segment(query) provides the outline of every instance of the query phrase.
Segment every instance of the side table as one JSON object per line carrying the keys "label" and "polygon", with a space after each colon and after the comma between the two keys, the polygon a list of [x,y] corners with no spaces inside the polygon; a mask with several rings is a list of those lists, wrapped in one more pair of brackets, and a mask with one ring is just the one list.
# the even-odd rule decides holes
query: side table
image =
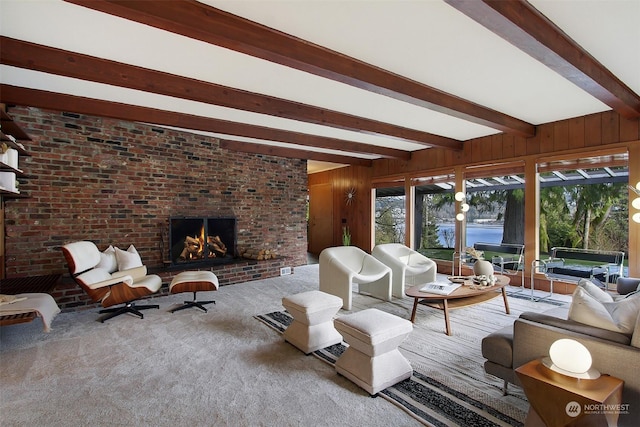
{"label": "side table", "polygon": [[540,360],[534,360],[519,367],[515,371],[523,386],[524,391],[530,404],[530,409],[525,425],[526,427],[541,426],[553,427],[570,426],[616,426],[621,406],[621,399],[624,381],[607,375],[603,375],[596,379],[580,379],[560,374],[544,366]]}

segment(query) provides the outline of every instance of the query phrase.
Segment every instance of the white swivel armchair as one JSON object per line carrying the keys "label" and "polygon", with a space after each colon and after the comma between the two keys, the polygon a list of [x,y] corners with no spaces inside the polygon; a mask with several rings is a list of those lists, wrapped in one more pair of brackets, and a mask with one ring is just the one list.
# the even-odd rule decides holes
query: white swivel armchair
{"label": "white swivel armchair", "polygon": [[405,285],[410,286],[432,282],[436,281],[437,268],[437,264],[432,260],[402,244],[398,243],[389,243],[375,246],[372,252],[373,256],[384,264],[391,268],[393,280],[392,283],[392,293],[394,297],[401,298],[405,298]]}
{"label": "white swivel armchair", "polygon": [[343,308],[351,311],[352,301],[352,284],[358,284],[358,291],[369,294],[374,297],[389,301],[392,299],[391,287],[392,277],[391,269],[364,251],[354,246],[329,247],[321,252],[319,259],[319,290],[340,297],[343,301]]}

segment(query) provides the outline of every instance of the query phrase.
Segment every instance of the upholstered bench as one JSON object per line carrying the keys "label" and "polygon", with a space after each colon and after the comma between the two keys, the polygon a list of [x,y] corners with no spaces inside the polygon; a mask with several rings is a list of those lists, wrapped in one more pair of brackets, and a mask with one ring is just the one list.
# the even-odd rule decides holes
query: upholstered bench
{"label": "upholstered bench", "polygon": [[340,317],[334,320],[335,326],[349,346],[346,350],[338,359],[335,365],[337,373],[344,376],[368,392],[373,395],[386,388],[410,377],[413,371],[412,367],[396,347],[414,330],[411,322],[394,315],[375,309],[367,309],[356,313]]}
{"label": "upholstered bench", "polygon": [[219,284],[217,276],[212,271],[186,271],[180,273],[173,278],[168,290],[172,294],[187,292],[193,292],[193,301],[184,301],[184,304],[169,311],[172,312],[192,307],[196,307],[206,312],[205,304],[215,304],[215,301],[196,301],[196,292],[215,291],[219,288]]}
{"label": "upholstered bench", "polygon": [[284,333],[285,340],[307,354],[320,349],[342,342],[342,337],[334,327],[332,319],[342,306],[343,302],[341,298],[319,291],[315,290],[284,297],[281,303],[293,317],[293,321],[287,328]]}
{"label": "upholstered bench", "polygon": [[37,317],[42,317],[44,332],[50,332],[52,320],[61,310],[51,295],[44,293],[23,293],[14,295],[0,295],[0,326],[10,325],[29,322],[33,320]]}

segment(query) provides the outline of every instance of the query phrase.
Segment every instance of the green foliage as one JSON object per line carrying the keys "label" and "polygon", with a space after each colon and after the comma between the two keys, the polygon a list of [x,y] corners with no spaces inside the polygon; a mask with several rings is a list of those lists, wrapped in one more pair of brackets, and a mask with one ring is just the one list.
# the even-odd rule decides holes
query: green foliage
{"label": "green foliage", "polygon": [[422,227],[421,240],[418,245],[418,248],[437,248],[442,247],[439,241],[439,236],[438,238],[439,231],[435,217],[432,213],[432,209],[429,208],[433,205],[433,200],[436,195],[428,194],[422,198],[422,204],[421,208],[423,221],[422,222]]}
{"label": "green foliage", "polygon": [[627,250],[628,225],[626,220],[627,202],[627,195],[625,183],[604,183],[599,184],[548,187],[542,189],[540,195],[540,241],[541,251],[548,252],[552,247],[563,246],[587,249],[594,248],[605,250]]}
{"label": "green foliage", "polygon": [[375,244],[390,243],[398,243],[404,241],[404,225],[405,221],[404,212],[404,196],[396,196],[392,197],[382,197],[376,198],[375,225]]}
{"label": "green foliage", "polygon": [[351,235],[348,227],[344,226],[346,227],[343,227],[342,240],[344,246],[350,246],[351,244]]}
{"label": "green foliage", "polygon": [[439,236],[438,238],[439,230],[437,224],[433,221],[429,220],[424,224],[422,236],[422,240],[419,247],[424,248],[438,248],[442,247],[439,241]]}

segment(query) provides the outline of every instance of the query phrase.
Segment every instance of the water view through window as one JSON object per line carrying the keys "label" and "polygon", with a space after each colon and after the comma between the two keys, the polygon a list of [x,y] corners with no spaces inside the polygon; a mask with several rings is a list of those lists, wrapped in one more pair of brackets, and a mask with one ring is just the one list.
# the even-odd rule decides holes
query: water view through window
{"label": "water view through window", "polygon": [[[473,244],[477,242],[494,243],[499,244],[502,242],[503,232],[503,225],[501,224],[496,225],[478,224],[467,224],[466,243],[467,246],[473,246]],[[455,235],[455,223],[438,223],[438,236],[440,244],[444,247],[452,247],[451,242],[446,242],[450,235],[451,236]]]}

